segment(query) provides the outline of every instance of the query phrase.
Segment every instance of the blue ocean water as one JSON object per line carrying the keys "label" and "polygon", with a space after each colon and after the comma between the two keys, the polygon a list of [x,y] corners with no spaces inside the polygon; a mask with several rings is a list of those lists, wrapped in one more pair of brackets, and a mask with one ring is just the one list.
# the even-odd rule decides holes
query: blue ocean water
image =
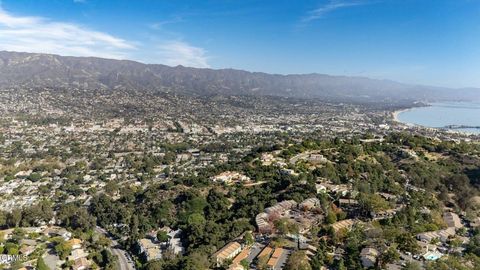
{"label": "blue ocean water", "polygon": [[[451,125],[456,125],[480,127],[480,103],[474,102],[450,102],[448,103],[434,103],[427,107],[414,108],[406,111],[400,112],[397,117],[400,122],[435,128],[439,128]],[[480,134],[480,129],[476,128],[467,128],[465,129],[456,129],[454,130]]]}

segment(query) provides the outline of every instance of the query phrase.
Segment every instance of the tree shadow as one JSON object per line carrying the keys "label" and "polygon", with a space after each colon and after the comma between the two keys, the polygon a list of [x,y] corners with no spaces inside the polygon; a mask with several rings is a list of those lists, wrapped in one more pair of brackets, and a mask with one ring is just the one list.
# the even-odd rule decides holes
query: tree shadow
{"label": "tree shadow", "polygon": [[477,169],[466,169],[464,172],[470,180],[471,185],[475,186],[476,188],[480,188],[480,168],[475,168]]}

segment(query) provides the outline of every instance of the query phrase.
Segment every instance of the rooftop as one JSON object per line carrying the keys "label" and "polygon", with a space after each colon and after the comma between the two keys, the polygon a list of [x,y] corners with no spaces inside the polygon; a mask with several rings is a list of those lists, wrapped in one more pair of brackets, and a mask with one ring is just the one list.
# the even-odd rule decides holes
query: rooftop
{"label": "rooftop", "polygon": [[217,258],[222,259],[226,259],[230,257],[235,251],[242,247],[241,246],[238,242],[231,242],[218,251],[215,255]]}

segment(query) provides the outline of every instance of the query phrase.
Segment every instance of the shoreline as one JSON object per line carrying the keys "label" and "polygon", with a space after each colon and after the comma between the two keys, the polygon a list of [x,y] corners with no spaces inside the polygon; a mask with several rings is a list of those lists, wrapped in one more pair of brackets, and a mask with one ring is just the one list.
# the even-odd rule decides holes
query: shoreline
{"label": "shoreline", "polygon": [[404,109],[393,111],[392,114],[393,121],[399,123],[404,124],[408,124],[406,123],[405,123],[399,120],[398,116],[400,116],[398,115],[404,112],[410,111],[413,108],[406,108],[408,109]]}
{"label": "shoreline", "polygon": [[[391,114],[392,120],[397,124],[398,124],[409,127],[415,127],[425,129],[429,129],[438,131],[442,132],[453,133],[470,136],[480,136],[480,131],[476,132],[468,129],[454,129],[439,127],[433,127],[425,126],[418,124],[400,121],[399,116],[401,113],[410,111],[416,108],[427,107],[431,106],[431,104],[430,104],[426,106],[416,107],[414,107],[392,111]],[[478,130],[480,129],[475,129]]]}
{"label": "shoreline", "polygon": [[[401,113],[410,111],[417,108],[429,107],[433,105],[430,103],[424,103],[423,106],[414,106],[403,109],[393,111],[392,114],[392,118],[394,122],[402,124],[409,126],[417,126],[416,124],[404,122],[400,121],[398,117]],[[420,126],[422,125],[417,125]]]}

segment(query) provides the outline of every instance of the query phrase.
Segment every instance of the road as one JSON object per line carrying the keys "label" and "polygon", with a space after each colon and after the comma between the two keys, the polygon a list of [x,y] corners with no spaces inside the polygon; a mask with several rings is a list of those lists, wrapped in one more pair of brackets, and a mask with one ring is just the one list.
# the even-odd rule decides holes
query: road
{"label": "road", "polygon": [[109,236],[108,232],[102,228],[97,226],[95,230],[96,230],[96,232],[103,235],[111,240],[111,244],[109,250],[113,255],[117,256],[119,265],[119,270],[134,270],[136,269],[132,260],[129,260],[130,256],[128,254],[125,250],[119,248],[119,245],[120,246],[116,240]]}
{"label": "road", "polygon": [[253,261],[258,255],[265,246],[265,245],[259,243],[255,243],[252,247],[250,253],[246,259],[246,260],[250,265]]}
{"label": "road", "polygon": [[277,262],[277,263],[274,268],[274,270],[279,270],[283,269],[286,263],[291,252],[290,250],[284,250],[280,256],[280,257]]}

